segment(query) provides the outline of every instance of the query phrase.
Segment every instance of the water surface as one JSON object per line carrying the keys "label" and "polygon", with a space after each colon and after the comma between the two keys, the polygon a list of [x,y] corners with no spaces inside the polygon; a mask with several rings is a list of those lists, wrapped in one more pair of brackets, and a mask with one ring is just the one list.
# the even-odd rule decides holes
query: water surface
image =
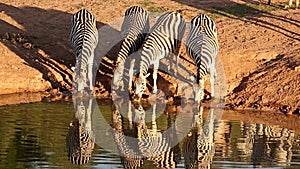
{"label": "water surface", "polygon": [[[205,109],[201,117],[192,114],[185,115],[179,111],[183,108],[179,106],[162,107],[158,105],[153,116],[153,107],[145,108],[146,112],[144,116],[133,110],[132,114],[128,114],[128,107],[124,104],[117,106],[112,106],[112,100],[99,100],[91,106],[95,109],[95,104],[99,106],[100,114],[92,114],[91,126],[85,124],[87,128],[91,130],[95,137],[95,142],[89,159],[86,164],[78,165],[72,163],[68,156],[66,141],[71,123],[76,119],[74,115],[75,110],[72,102],[36,103],[2,106],[0,108],[0,169],[19,168],[122,168],[130,166],[129,162],[134,160],[120,157],[119,153],[126,150],[138,151],[137,156],[153,152],[146,152],[147,148],[136,148],[130,139],[122,139],[124,135],[133,138],[139,137],[141,139],[151,135],[155,135],[166,140],[171,139],[172,144],[176,138],[179,143],[170,146],[165,154],[154,157],[143,157],[140,161],[140,168],[154,168],[163,167],[182,168],[196,166],[207,166],[211,168],[252,168],[256,167],[269,168],[300,168],[300,151],[298,133],[291,129],[284,128],[279,125],[272,125],[234,120],[215,120],[208,124],[205,120],[209,119],[210,111]],[[199,141],[199,133],[203,132],[209,135],[210,131],[203,130],[209,125],[213,125],[212,136],[208,147],[201,150],[195,146]],[[95,124],[100,116],[105,120],[106,125],[100,124]],[[187,132],[183,130],[183,125],[189,127]],[[185,117],[191,117],[189,121],[185,122]],[[88,121],[88,116],[84,116],[83,120]],[[88,101],[82,105],[88,105]],[[200,117],[203,123],[199,122]],[[162,140],[160,144],[165,144]],[[149,147],[154,147],[153,143]],[[141,143],[135,144],[141,146]]]}

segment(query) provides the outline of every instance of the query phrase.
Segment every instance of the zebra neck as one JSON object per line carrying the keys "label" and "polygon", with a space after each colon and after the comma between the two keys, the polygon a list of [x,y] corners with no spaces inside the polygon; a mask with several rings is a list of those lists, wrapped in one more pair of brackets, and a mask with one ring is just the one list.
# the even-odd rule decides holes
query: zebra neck
{"label": "zebra neck", "polygon": [[121,47],[120,51],[118,55],[118,59],[120,59],[120,62],[125,62],[125,60],[132,52],[133,54],[135,47],[136,49],[135,38],[137,37],[126,37],[123,41],[121,45]]}
{"label": "zebra neck", "polygon": [[140,75],[141,79],[143,76],[143,78],[146,77],[148,71],[149,65],[150,64],[146,64],[144,63],[143,65],[143,62],[140,66]]}

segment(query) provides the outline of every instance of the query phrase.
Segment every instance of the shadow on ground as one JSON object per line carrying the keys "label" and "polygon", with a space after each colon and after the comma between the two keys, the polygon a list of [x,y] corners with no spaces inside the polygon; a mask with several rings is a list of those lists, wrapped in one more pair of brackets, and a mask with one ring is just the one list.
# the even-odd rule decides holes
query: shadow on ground
{"label": "shadow on ground", "polygon": [[[12,51],[17,54],[20,58],[24,60],[27,65],[36,69],[42,73],[44,79],[50,82],[52,89],[60,89],[60,91],[69,91],[72,87],[72,74],[71,67],[75,65],[75,53],[70,45],[69,36],[72,14],[65,12],[51,9],[47,10],[35,7],[26,6],[21,8],[16,7],[2,3],[0,5],[1,13],[7,17],[15,21],[17,24],[12,25],[4,20],[0,20],[0,41],[8,47]],[[97,73],[97,79],[96,84],[100,84],[102,79],[111,78],[112,70],[111,71],[112,65],[105,67],[101,66],[102,65],[107,63],[101,59],[104,55],[108,55],[111,64],[115,58],[116,51],[119,51],[116,43],[111,49],[107,50],[107,53],[100,53],[103,55],[97,57],[101,67],[99,72],[106,72],[103,74]],[[105,88],[100,90],[110,90],[110,84],[103,83]],[[99,28],[105,25],[101,22],[97,22],[97,27]],[[119,33],[116,29],[115,33]]]}

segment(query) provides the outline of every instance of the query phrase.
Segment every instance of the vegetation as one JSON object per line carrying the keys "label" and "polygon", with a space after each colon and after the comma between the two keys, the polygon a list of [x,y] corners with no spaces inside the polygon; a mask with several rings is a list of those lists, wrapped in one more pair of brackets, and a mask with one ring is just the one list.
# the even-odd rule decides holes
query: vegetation
{"label": "vegetation", "polygon": [[142,1],[141,6],[145,8],[150,12],[161,13],[166,11],[168,9],[165,9],[165,8],[161,6],[157,6],[155,2],[143,2]]}

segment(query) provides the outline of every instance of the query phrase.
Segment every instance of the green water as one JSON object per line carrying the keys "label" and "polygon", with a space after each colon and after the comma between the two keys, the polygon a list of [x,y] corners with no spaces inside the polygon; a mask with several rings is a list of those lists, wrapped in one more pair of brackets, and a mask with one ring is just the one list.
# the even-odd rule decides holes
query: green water
{"label": "green water", "polygon": [[[110,151],[105,144],[113,144],[109,129],[105,126],[98,131],[92,131],[96,134],[96,141],[91,158],[87,164],[81,165],[72,164],[69,160],[66,145],[66,138],[70,124],[74,118],[74,108],[73,103],[65,102],[57,102],[53,103],[36,103],[2,106],[0,108],[0,169],[27,168],[124,168],[121,162],[120,156],[114,151]],[[298,135],[291,130],[282,128],[279,126],[268,126],[261,124],[252,124],[239,121],[229,121],[221,120],[215,123],[216,128],[214,132],[214,141],[215,151],[213,155],[211,168],[252,168],[256,167],[271,168],[300,168],[300,148],[298,144]],[[107,100],[98,100],[98,105],[102,114],[94,117],[93,122],[94,123],[98,116],[102,116],[108,125],[112,124],[112,118],[111,101]],[[159,131],[167,130],[169,124],[173,124],[178,115],[165,112],[157,118],[157,126]],[[183,155],[183,146],[185,139],[182,139],[177,146],[180,150],[176,163],[176,168],[185,168],[185,159]],[[150,160],[145,159],[140,168],[157,168],[157,164]],[[124,118],[123,123],[123,130],[128,133],[129,127],[129,121]],[[100,124],[93,124],[93,129],[94,130],[103,126]],[[99,133],[101,133],[101,141],[99,141]],[[146,125],[151,127],[151,121]]]}

